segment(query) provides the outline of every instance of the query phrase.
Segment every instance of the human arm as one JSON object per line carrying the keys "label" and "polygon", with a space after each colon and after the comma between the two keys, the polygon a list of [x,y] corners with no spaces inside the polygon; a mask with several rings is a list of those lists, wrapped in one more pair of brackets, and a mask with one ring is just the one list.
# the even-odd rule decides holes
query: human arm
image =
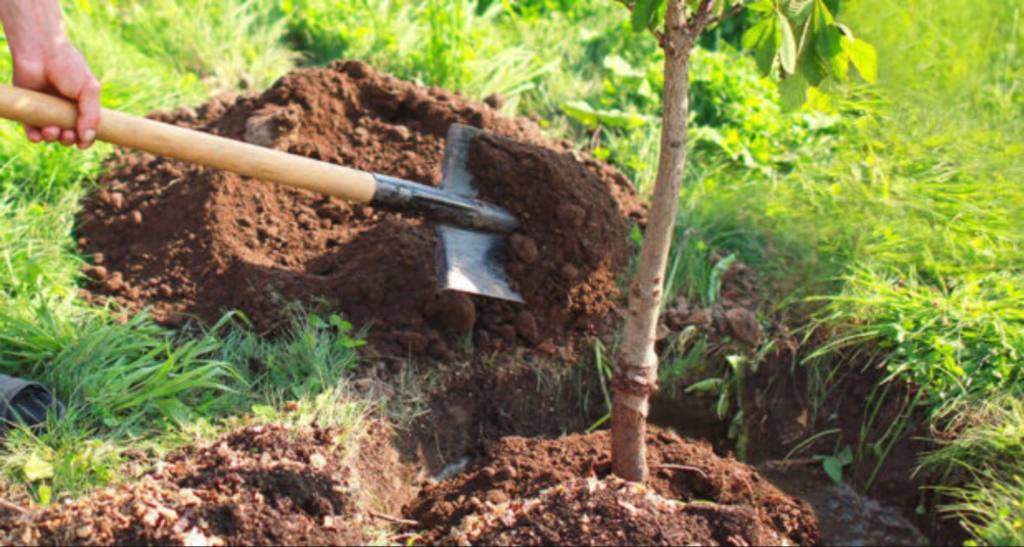
{"label": "human arm", "polygon": [[82,56],[67,38],[58,0],[0,0],[0,21],[3,25],[13,60],[13,85],[62,96],[76,102],[78,106],[78,118],[74,129],[62,129],[56,126],[38,127],[26,126],[26,134],[31,141],[59,142],[69,146],[75,144],[86,149],[94,140],[100,116],[100,86]]}

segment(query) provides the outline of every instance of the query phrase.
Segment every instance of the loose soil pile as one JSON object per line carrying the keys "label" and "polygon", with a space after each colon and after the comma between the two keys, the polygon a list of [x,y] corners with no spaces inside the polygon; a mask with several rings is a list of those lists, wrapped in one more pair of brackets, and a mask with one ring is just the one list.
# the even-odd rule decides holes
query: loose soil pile
{"label": "loose soil pile", "polygon": [[333,445],[334,431],[316,428],[292,430],[276,425],[252,426],[230,433],[207,447],[183,449],[168,456],[138,482],[109,488],[67,505],[56,505],[3,522],[5,544],[129,544],[225,545],[229,544],[361,544],[368,541],[357,503],[359,494],[352,470],[336,457]]}
{"label": "loose soil pile", "polygon": [[[785,495],[745,464],[715,455],[708,444],[687,442],[669,431],[653,428],[648,435],[648,459],[652,475],[648,486],[660,497],[648,496],[646,490],[632,490],[614,481],[590,481],[610,474],[609,438],[606,432],[568,436],[555,440],[508,437],[491,446],[483,462],[452,479],[424,489],[404,513],[423,524],[423,541],[448,542],[464,538],[472,542],[585,543],[642,543],[676,543],[680,540],[699,544],[728,543],[733,536],[751,544],[795,542],[810,545],[818,540],[816,519],[808,504]],[[627,509],[621,502],[652,511]],[[664,526],[672,518],[679,523]]]}
{"label": "loose soil pile", "polygon": [[124,152],[114,159],[78,218],[81,249],[95,263],[87,269],[94,297],[112,297],[133,312],[149,306],[155,318],[174,327],[190,315],[211,324],[226,310],[241,309],[261,331],[275,331],[287,320],[287,302],[325,302],[359,325],[369,326],[372,346],[383,352],[449,357],[455,340],[472,332],[483,350],[529,345],[553,352],[575,334],[594,329],[606,320],[617,295],[616,278],[634,250],[628,240],[629,222],[643,213],[627,179],[615,169],[571,151],[569,144],[546,141],[533,121],[505,116],[490,107],[437,88],[425,88],[384,75],[359,62],[343,62],[324,69],[298,69],[261,94],[221,97],[198,108],[151,115],[156,119],[313,158],[439,185],[446,130],[457,121],[532,144],[527,146],[496,137],[474,143],[476,181],[483,195],[521,215],[523,232],[512,237],[508,272],[528,303],[522,306],[452,293],[437,294],[433,257],[435,241],[433,227],[421,220],[145,154]]}
{"label": "loose soil pile", "polygon": [[485,511],[469,516],[442,541],[446,544],[515,545],[783,545],[790,541],[761,523],[750,507],[721,505],[707,502],[684,503],[666,498],[639,484],[631,484],[612,476],[602,480],[594,478],[579,479],[545,490],[536,498],[488,506]]}

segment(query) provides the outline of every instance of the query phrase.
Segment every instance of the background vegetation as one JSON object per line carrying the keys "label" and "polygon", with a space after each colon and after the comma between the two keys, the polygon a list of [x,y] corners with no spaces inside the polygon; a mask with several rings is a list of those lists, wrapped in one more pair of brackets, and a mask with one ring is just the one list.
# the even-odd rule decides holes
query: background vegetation
{"label": "background vegetation", "polygon": [[[824,397],[831,379],[858,372],[862,363],[815,358],[869,346],[893,383],[909,382],[919,387],[903,414],[921,413],[949,444],[922,460],[981,543],[1024,543],[1024,489],[1020,463],[1024,448],[1021,363],[1024,350],[1024,189],[1024,108],[1022,4],[1014,0],[850,0],[839,16],[879,49],[879,85],[851,84],[790,113],[782,108],[774,85],[759,79],[754,62],[737,51],[745,22],[738,19],[707,37],[693,64],[695,133],[668,293],[708,305],[715,297],[716,256],[738,257],[769,277],[763,322],[786,316],[829,336],[804,365],[819,368]],[[262,88],[294,66],[322,64],[341,57],[364,59],[400,77],[450,87],[477,98],[501,92],[508,112],[537,115],[546,129],[623,168],[643,192],[653,179],[662,86],[659,53],[650,38],[630,33],[623,7],[611,1],[521,0],[65,0],[69,31],[104,84],[104,104],[137,113],[199,102],[222,90]],[[310,409],[336,401],[336,380],[357,366],[350,327],[339,318],[298,314],[291,336],[269,343],[248,331],[242,318],[227,316],[228,333],[169,333],[141,315],[125,321],[116,310],[87,306],[77,296],[80,258],[74,254],[74,214],[110,149],[100,145],[85,153],[28,144],[14,124],[4,124],[0,140],[0,371],[44,380],[69,404],[69,418],[38,435],[15,432],[0,459],[0,468],[12,488],[25,487],[42,503],[118,479],[123,450],[140,445],[159,451],[217,426],[218,420],[285,399],[301,398]],[[730,362],[705,362],[697,355],[671,356],[665,374],[686,378],[690,369],[727,376]],[[255,357],[269,366],[257,375],[246,364]],[[858,449],[885,451],[885,440]]]}

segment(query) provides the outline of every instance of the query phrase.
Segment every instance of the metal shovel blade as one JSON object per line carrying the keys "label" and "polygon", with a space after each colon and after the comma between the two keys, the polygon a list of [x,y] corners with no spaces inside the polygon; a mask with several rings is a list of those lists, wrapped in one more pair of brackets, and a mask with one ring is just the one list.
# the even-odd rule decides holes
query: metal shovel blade
{"label": "metal shovel blade", "polygon": [[[436,251],[437,269],[440,287],[520,303],[525,301],[512,287],[504,269],[505,255],[505,235],[461,228],[448,224],[439,224],[437,228],[438,244]],[[474,199],[477,194],[468,165],[471,140],[483,130],[459,124],[453,124],[448,131],[443,168],[442,191]]]}

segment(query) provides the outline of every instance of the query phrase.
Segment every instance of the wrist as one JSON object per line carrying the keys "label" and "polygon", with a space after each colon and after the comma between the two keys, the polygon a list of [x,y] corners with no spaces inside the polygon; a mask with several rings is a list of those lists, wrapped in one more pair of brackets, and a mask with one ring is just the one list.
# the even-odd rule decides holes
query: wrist
{"label": "wrist", "polygon": [[2,20],[10,51],[15,58],[23,57],[27,60],[41,61],[53,53],[69,45],[64,29],[62,14],[57,0],[0,0],[0,22]]}

